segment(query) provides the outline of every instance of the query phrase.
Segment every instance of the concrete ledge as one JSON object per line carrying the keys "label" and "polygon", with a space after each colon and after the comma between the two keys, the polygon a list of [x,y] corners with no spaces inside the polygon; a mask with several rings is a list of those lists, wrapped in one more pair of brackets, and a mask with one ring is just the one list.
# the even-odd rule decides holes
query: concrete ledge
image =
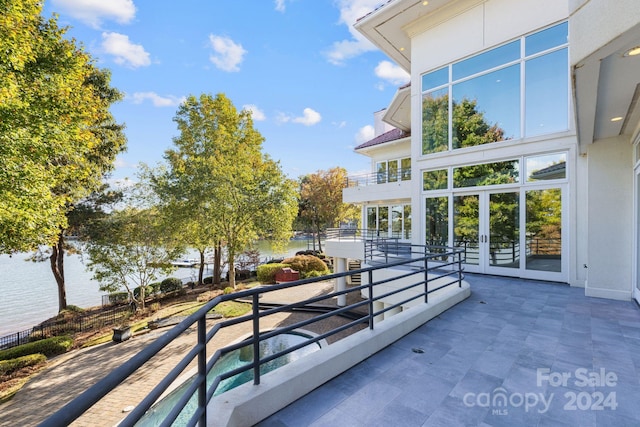
{"label": "concrete ledge", "polygon": [[376,324],[374,330],[365,329],[261,377],[261,384],[257,386],[247,383],[213,398],[207,409],[208,413],[207,426],[242,426],[253,425],[264,419],[384,348],[471,295],[470,285],[464,281],[462,287],[452,286],[445,292],[440,292],[430,297],[430,303],[413,307]]}

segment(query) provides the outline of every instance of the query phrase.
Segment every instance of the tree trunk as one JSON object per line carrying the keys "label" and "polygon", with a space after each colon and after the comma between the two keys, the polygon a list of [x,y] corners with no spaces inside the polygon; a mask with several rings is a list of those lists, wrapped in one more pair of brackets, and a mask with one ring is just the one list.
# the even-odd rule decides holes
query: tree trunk
{"label": "tree trunk", "polygon": [[58,292],[59,312],[67,308],[66,291],[64,273],[64,246],[63,233],[61,229],[58,237],[58,241],[51,248],[50,263],[51,269],[57,284]]}
{"label": "tree trunk", "polygon": [[229,279],[229,286],[233,288],[234,290],[236,289],[235,268],[235,256],[233,253],[229,253],[228,256],[228,261],[229,269],[228,273]]}
{"label": "tree trunk", "polygon": [[200,263],[198,275],[198,286],[202,286],[203,284],[203,277],[205,265],[205,250],[199,250],[200,258]]}
{"label": "tree trunk", "polygon": [[315,224],[316,222],[316,229],[318,241],[318,252],[322,254],[321,236],[320,221],[316,219]]}
{"label": "tree trunk", "polygon": [[222,252],[221,243],[218,242],[214,249],[214,263],[213,280],[213,284],[219,285],[221,282],[221,266]]}

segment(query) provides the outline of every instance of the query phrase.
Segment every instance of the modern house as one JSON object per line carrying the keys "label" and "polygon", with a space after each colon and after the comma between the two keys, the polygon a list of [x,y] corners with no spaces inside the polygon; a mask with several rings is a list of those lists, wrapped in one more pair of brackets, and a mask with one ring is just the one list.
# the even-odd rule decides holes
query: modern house
{"label": "modern house", "polygon": [[[362,228],[415,245],[446,245],[465,249],[465,271],[566,283],[584,289],[587,296],[640,301],[640,230],[638,217],[640,209],[640,4],[637,0],[391,0],[357,21],[355,28],[411,75],[409,83],[399,88],[388,107],[376,113],[376,137],[356,148],[356,152],[370,157],[372,175],[366,180],[353,180],[343,194],[343,201],[362,205]],[[336,245],[327,245],[339,257],[351,257]]]}

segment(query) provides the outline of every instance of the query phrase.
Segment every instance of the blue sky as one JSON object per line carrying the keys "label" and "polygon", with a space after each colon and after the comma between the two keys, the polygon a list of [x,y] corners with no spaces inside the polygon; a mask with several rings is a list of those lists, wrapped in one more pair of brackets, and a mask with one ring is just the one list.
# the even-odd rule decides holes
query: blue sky
{"label": "blue sky", "polygon": [[178,134],[173,120],[180,102],[188,95],[225,93],[238,109],[248,108],[253,111],[254,125],[265,138],[262,150],[280,163],[282,170],[291,178],[338,166],[344,167],[352,174],[369,172],[369,158],[353,153],[355,146],[373,137],[373,113],[388,106],[398,86],[408,81],[408,76],[352,28],[354,22],[380,4],[381,0],[187,0],[179,2],[162,0],[45,0],[44,15],[58,14],[59,25],[69,26],[68,35],[84,45],[96,60],[99,67],[111,69],[113,86],[125,93],[125,99],[111,109],[117,120],[126,124],[128,151],[118,158],[113,180],[135,179],[138,163],[143,162],[152,166],[162,161],[163,152],[172,146],[172,138]]}

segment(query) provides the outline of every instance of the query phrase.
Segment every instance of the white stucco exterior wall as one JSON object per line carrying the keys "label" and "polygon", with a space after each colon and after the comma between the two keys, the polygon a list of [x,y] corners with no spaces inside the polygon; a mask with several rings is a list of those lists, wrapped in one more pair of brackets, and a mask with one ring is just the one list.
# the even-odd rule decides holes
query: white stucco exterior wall
{"label": "white stucco exterior wall", "polygon": [[588,187],[589,197],[587,209],[588,223],[588,268],[585,295],[627,300],[631,298],[632,286],[632,271],[633,223],[633,180],[633,149],[627,138],[618,137],[600,141],[589,146],[587,151],[588,165]]}

